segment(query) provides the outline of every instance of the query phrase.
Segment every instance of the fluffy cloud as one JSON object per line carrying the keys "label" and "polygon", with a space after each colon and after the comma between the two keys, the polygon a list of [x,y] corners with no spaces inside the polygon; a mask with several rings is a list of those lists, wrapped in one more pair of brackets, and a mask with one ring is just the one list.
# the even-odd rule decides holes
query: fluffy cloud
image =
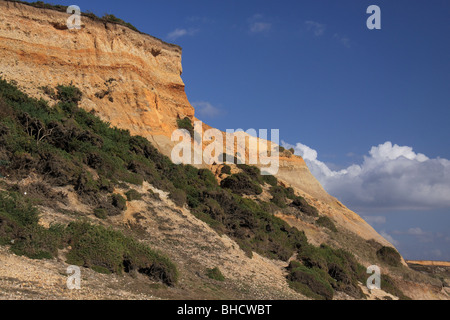
{"label": "fluffy cloud", "polygon": [[350,48],[350,40],[347,36],[341,35],[336,33],[336,34],[333,35],[333,38],[337,40],[339,42],[346,47]]}
{"label": "fluffy cloud", "polygon": [[221,110],[214,106],[210,103],[205,101],[200,101],[198,102],[194,102],[191,104],[195,107],[196,111],[196,112],[199,116],[204,117],[211,118],[219,116],[221,114]]}
{"label": "fluffy cloud", "polygon": [[251,17],[248,19],[249,25],[249,32],[253,34],[266,32],[268,31],[272,28],[272,24],[263,20],[264,16],[260,14],[255,14],[255,15]]}
{"label": "fluffy cloud", "polygon": [[380,235],[392,244],[392,245],[397,246],[399,245],[399,242],[396,240],[390,235],[384,231],[382,231],[381,230]]}
{"label": "fluffy cloud", "polygon": [[181,37],[186,36],[191,36],[195,35],[198,31],[198,29],[191,29],[193,28],[187,29],[182,29],[178,28],[168,34],[167,37],[170,41],[173,41]]}
{"label": "fluffy cloud", "polygon": [[254,33],[258,33],[270,30],[271,29],[271,25],[270,23],[262,22],[256,22],[252,24],[251,24],[250,28],[250,32]]}
{"label": "fluffy cloud", "polygon": [[309,147],[300,143],[294,146],[283,142],[285,148],[294,148],[297,154],[304,158],[311,171],[329,193],[335,196],[344,203],[356,210],[367,211],[380,209],[385,210],[424,210],[442,208],[450,208],[450,161],[442,158],[431,159],[422,154],[415,153],[411,147],[393,145],[390,141],[372,148],[368,155],[364,156],[362,164],[354,164],[343,170],[339,171],[332,170],[324,163],[319,160],[317,152]]}
{"label": "fluffy cloud", "polygon": [[325,33],[326,27],[326,25],[313,21],[305,21],[305,24],[308,30],[313,32],[315,36],[321,36]]}

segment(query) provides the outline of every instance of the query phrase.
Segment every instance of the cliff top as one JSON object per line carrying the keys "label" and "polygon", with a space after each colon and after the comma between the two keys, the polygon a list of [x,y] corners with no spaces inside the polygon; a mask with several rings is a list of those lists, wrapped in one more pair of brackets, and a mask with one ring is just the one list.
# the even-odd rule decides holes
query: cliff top
{"label": "cliff top", "polygon": [[[182,47],[178,45],[166,42],[158,38],[143,32],[139,30],[134,26],[130,23],[126,22],[122,19],[118,18],[111,14],[99,17],[93,13],[88,11],[89,12],[81,12],[82,17],[86,17],[98,22],[105,23],[109,23],[123,26],[128,28],[143,35],[150,37],[160,42],[165,45],[176,48],[182,51]],[[1,1],[10,2],[19,4],[35,8],[56,11],[66,13],[68,6],[48,4],[41,1],[31,2],[32,3],[19,0],[0,0]]]}

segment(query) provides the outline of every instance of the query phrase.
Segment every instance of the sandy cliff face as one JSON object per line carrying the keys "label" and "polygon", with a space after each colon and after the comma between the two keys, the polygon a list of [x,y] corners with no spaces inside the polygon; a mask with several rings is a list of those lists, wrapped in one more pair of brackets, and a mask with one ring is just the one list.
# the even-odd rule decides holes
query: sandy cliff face
{"label": "sandy cliff face", "polygon": [[[155,38],[131,30],[123,26],[91,20],[82,16],[82,29],[77,31],[64,30],[68,14],[46,9],[39,9],[16,3],[0,1],[0,76],[8,80],[15,80],[19,87],[32,96],[50,99],[40,87],[72,84],[81,89],[84,95],[81,106],[88,111],[94,110],[103,119],[118,127],[130,130],[132,134],[144,136],[153,141],[162,152],[169,156],[172,145],[169,137],[177,127],[176,120],[187,116],[195,120],[194,110],[187,98],[182,80],[181,47],[165,43]],[[382,244],[390,244],[355,213],[347,209],[334,198],[327,194],[320,184],[312,175],[301,157],[281,158],[280,160],[280,169],[277,176],[287,185],[292,186],[325,214],[333,218],[341,226],[365,239],[375,239]]]}
{"label": "sandy cliff face", "polygon": [[170,135],[175,128],[177,117],[194,116],[194,109],[188,102],[184,89],[184,84],[180,76],[182,72],[180,47],[168,44],[150,36],[141,34],[123,26],[96,21],[82,16],[82,30],[63,30],[69,14],[51,10],[39,9],[16,3],[0,1],[0,75],[7,79],[16,81],[28,94],[49,99],[36,89],[43,86],[53,87],[59,84],[67,85],[71,83],[83,91],[82,107],[88,110],[95,110],[104,119],[117,126],[128,129],[134,134],[138,134],[146,137],[164,135]]}

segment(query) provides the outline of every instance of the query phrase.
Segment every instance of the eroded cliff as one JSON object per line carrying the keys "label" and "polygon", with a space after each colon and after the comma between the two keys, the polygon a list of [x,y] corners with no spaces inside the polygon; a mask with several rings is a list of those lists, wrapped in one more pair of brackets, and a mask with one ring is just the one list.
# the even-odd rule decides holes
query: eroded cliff
{"label": "eroded cliff", "polygon": [[[160,151],[169,156],[173,143],[170,138],[177,125],[177,120],[186,117],[195,120],[195,112],[186,95],[182,78],[181,48],[144,34],[131,30],[125,26],[103,22],[86,17],[82,17],[82,30],[73,31],[63,28],[69,14],[52,10],[35,8],[23,4],[0,0],[0,77],[17,83],[20,88],[31,96],[52,101],[52,89],[58,85],[73,85],[81,89],[83,96],[80,106],[88,111],[92,111],[115,126],[129,130],[131,134],[144,136],[154,143]],[[348,232],[333,237],[316,226],[291,216],[277,215],[306,233],[311,242],[318,245],[325,241],[339,247],[345,247],[355,252],[361,251],[360,240],[375,240],[383,245],[391,245],[360,217],[327,193],[313,176],[300,156],[282,156],[280,160],[280,167],[277,177],[286,186],[290,186],[323,214],[333,219],[341,230]],[[371,264],[361,253],[359,258],[364,264]],[[279,267],[279,279],[284,277]],[[234,263],[228,270],[234,270]]]}
{"label": "eroded cliff", "polygon": [[[151,36],[140,33],[121,25],[103,22],[82,16],[82,30],[69,30],[64,27],[69,15],[63,12],[36,8],[14,2],[0,1],[0,76],[7,80],[15,81],[23,91],[35,97],[52,100],[52,92],[47,89],[60,85],[72,84],[82,90],[83,96],[80,106],[88,111],[94,111],[103,119],[120,128],[127,129],[134,135],[140,135],[150,139],[164,154],[169,155],[173,144],[170,138],[177,125],[177,119],[188,117],[195,121],[195,112],[186,95],[182,78],[181,48],[175,45],[166,43]],[[326,192],[312,175],[301,157],[280,157],[280,167],[277,177],[309,199],[324,212],[348,230],[357,234],[364,239],[375,239],[384,244],[390,244],[355,213],[349,210]]]}

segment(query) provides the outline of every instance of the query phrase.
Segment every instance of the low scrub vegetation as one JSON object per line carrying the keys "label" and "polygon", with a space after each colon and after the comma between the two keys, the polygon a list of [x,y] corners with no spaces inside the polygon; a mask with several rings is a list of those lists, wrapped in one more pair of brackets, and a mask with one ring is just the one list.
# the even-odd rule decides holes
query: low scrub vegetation
{"label": "low scrub vegetation", "polygon": [[377,251],[377,257],[382,261],[389,265],[394,267],[402,265],[401,264],[401,257],[399,253],[394,248],[390,247],[383,246],[382,248]]}
{"label": "low scrub vegetation", "polygon": [[[79,199],[93,208],[93,215],[101,219],[121,213],[126,207],[127,201],[139,200],[140,196],[130,185],[142,185],[144,180],[163,191],[179,206],[187,205],[195,216],[204,221],[219,233],[229,235],[250,257],[254,251],[265,257],[287,261],[297,254],[301,267],[287,277],[293,287],[305,291],[305,286],[318,298],[328,299],[336,289],[357,297],[362,297],[356,285],[361,269],[350,253],[325,246],[318,248],[308,244],[305,234],[272,214],[268,207],[273,206],[289,206],[306,215],[318,217],[317,209],[308,204],[302,197],[296,196],[293,189],[278,186],[276,178],[262,176],[259,168],[243,165],[238,166],[241,172],[229,176],[219,185],[211,171],[187,165],[176,165],[167,157],[163,155],[145,138],[131,135],[128,131],[112,127],[94,115],[79,108],[77,104],[80,98],[79,90],[70,86],[57,86],[59,102],[52,108],[45,101],[32,99],[7,82],[0,80],[0,174],[16,179],[26,178],[32,172],[40,176],[45,183],[56,186],[72,186],[79,195]],[[68,256],[71,262],[103,272],[124,272],[135,270],[171,284],[176,281],[176,268],[166,257],[115,231],[79,222],[64,226],[56,226],[46,229],[38,225],[39,214],[32,206],[14,193],[4,195],[0,204],[0,242],[4,244],[15,240],[11,247],[14,252],[37,258],[55,257],[58,248],[70,245],[72,249]],[[272,198],[271,203],[247,199],[260,194],[269,185]],[[126,198],[114,192],[115,187],[127,189]]]}
{"label": "low scrub vegetation", "polygon": [[316,220],[316,224],[320,226],[328,229],[334,232],[336,232],[338,231],[334,223],[329,217],[323,216]]}
{"label": "low scrub vegetation", "polygon": [[194,127],[191,120],[187,117],[186,117],[182,119],[178,119],[177,122],[178,128],[183,130],[187,130],[191,136],[192,137],[194,137]]}
{"label": "low scrub vegetation", "polygon": [[38,224],[39,220],[39,214],[32,204],[17,193],[10,191],[1,191],[0,196],[0,243],[11,245],[11,251],[18,255],[23,255],[33,259],[50,259],[58,256],[58,249],[70,248],[67,257],[67,263],[90,268],[96,271],[122,274],[124,272],[136,271],[163,282],[168,285],[175,285],[178,276],[176,267],[167,257],[128,237],[124,236],[121,232],[99,226],[95,226],[85,222],[72,222],[68,226],[54,225],[47,229]]}
{"label": "low scrub vegetation", "polygon": [[208,269],[207,268],[206,274],[209,278],[214,280],[221,281],[225,281],[225,278],[222,273],[218,267],[214,267],[216,268]]}
{"label": "low scrub vegetation", "polygon": [[[365,268],[359,264],[351,253],[341,249],[334,249],[325,245],[318,247],[309,245],[300,251],[298,257],[298,261],[293,261],[290,266],[288,279],[292,282],[298,282],[302,285],[307,285],[313,293],[320,296],[324,299],[331,299],[335,290],[342,291],[356,298],[364,298],[364,295],[358,285],[358,281],[365,282]],[[309,285],[314,281],[317,282],[314,286]],[[293,275],[294,271],[297,271],[297,275]],[[330,288],[332,289],[330,297]],[[325,292],[324,288],[328,288]],[[302,288],[302,286],[297,287]]]}
{"label": "low scrub vegetation", "polygon": [[[122,25],[127,27],[135,31],[139,32],[139,30],[131,24],[124,21],[118,18],[111,14],[106,14],[101,18],[97,16],[91,12],[82,13],[82,15],[103,22],[107,22]],[[68,7],[69,6],[57,5],[49,4],[42,1],[28,2],[17,0],[6,0],[12,2],[16,2],[32,6],[33,7],[46,9],[50,9],[62,12],[66,12]]]}

